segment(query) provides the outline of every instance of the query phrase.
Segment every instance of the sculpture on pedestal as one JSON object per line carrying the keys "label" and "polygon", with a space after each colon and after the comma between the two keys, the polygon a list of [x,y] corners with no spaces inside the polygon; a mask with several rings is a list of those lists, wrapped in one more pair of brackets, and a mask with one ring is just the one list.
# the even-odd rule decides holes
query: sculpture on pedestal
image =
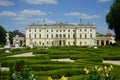
{"label": "sculpture on pedestal", "polygon": [[30,42],[29,46],[32,50],[33,47],[33,44],[31,36],[30,38]]}
{"label": "sculpture on pedestal", "polygon": [[6,43],[5,48],[4,48],[6,53],[9,53],[10,51],[10,44],[9,35],[10,34],[6,33]]}
{"label": "sculpture on pedestal", "polygon": [[94,42],[94,48],[97,49],[97,39],[95,37]]}
{"label": "sculpture on pedestal", "polygon": [[16,42],[15,40],[15,48],[19,48],[19,36],[17,34],[15,37]]}

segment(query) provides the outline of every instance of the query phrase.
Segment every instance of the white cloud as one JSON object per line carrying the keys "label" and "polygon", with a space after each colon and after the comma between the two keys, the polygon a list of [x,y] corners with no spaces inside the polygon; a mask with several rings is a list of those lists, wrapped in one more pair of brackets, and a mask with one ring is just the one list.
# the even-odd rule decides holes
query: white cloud
{"label": "white cloud", "polygon": [[85,13],[73,12],[69,13],[66,13],[63,15],[67,16],[71,16],[80,18],[85,19],[92,19],[99,18],[101,16],[99,15],[89,15]]}
{"label": "white cloud", "polygon": [[29,4],[57,4],[57,0],[25,0],[23,1]]}
{"label": "white cloud", "polygon": [[0,13],[0,17],[12,17],[16,16],[16,13],[11,11],[4,11]]}
{"label": "white cloud", "polygon": [[52,15],[53,13],[52,12],[48,12],[48,14]]}
{"label": "white cloud", "polygon": [[36,23],[40,23],[42,21],[41,18],[43,18],[46,14],[46,13],[40,10],[34,10],[26,9],[21,11],[20,11],[16,13],[17,15],[17,16],[12,18],[12,20],[18,21],[17,22],[18,24],[22,24],[26,25],[30,24],[34,22]]}
{"label": "white cloud", "polygon": [[33,18],[45,16],[47,14],[45,12],[38,10],[33,10],[25,9],[27,10],[23,10],[17,13],[17,17],[13,18],[13,20],[20,20],[18,21],[24,20],[22,21],[26,20],[29,20]]}
{"label": "white cloud", "polygon": [[46,13],[39,10],[26,10],[28,9],[24,10],[20,12],[20,16],[29,16],[27,17],[36,16],[45,16],[46,14]]}
{"label": "white cloud", "polygon": [[110,2],[112,0],[97,0],[100,2]]}
{"label": "white cloud", "polygon": [[14,5],[14,3],[7,0],[0,0],[0,6],[9,6]]}

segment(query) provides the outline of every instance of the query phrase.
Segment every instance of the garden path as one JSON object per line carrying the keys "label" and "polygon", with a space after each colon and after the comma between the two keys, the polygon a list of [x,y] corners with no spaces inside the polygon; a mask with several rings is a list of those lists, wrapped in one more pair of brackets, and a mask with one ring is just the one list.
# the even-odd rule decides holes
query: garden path
{"label": "garden path", "polygon": [[107,63],[111,64],[120,65],[120,61],[116,61],[110,60],[103,60],[103,63]]}
{"label": "garden path", "polygon": [[34,53],[32,52],[28,52],[30,53],[24,53],[15,55],[9,56],[7,57],[27,57],[36,56],[32,54]]}

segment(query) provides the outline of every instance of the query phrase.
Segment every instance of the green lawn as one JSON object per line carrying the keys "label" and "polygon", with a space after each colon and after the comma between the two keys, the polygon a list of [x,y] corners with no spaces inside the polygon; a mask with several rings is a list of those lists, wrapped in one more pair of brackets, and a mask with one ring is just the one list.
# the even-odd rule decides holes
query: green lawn
{"label": "green lawn", "polygon": [[[4,53],[1,49],[0,52],[0,62],[2,65],[3,66],[8,66],[12,63],[23,60],[29,65],[31,65],[32,69],[34,74],[38,76],[38,80],[47,80],[48,76],[51,76],[53,78],[59,78],[63,76],[63,75],[69,77],[70,80],[83,80],[83,76],[84,78],[86,75],[84,72],[84,67],[94,67],[96,65],[104,66],[105,65],[110,65],[108,64],[103,64],[102,61],[103,59],[112,60],[120,60],[120,48],[118,47],[110,47],[106,46],[108,47],[100,47],[97,49],[92,48],[74,47],[52,47],[48,49],[35,48],[31,50],[29,49],[16,50],[12,50],[11,53]],[[15,58],[5,57],[9,55],[17,54],[25,52],[31,52],[31,51],[37,56],[31,57],[19,57]],[[115,80],[120,80],[120,75],[119,77],[120,71],[120,66],[116,65],[113,65],[114,69],[112,71],[112,75],[114,76]],[[69,58],[71,59],[76,61],[74,62],[63,62],[51,61],[51,59],[57,59],[60,58]],[[45,55],[40,55],[43,54]]]}

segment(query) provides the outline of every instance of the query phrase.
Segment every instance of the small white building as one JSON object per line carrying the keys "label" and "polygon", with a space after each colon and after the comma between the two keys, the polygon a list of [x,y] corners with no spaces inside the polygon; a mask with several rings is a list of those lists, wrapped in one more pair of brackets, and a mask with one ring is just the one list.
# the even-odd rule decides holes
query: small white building
{"label": "small white building", "polygon": [[25,30],[26,32],[26,39],[25,37],[26,42],[26,46],[29,46],[30,44],[30,39],[32,39],[32,41],[35,47],[36,46],[94,46],[95,41],[96,37],[96,26],[92,24],[88,24],[84,25],[84,24],[75,25],[71,24],[67,24],[59,23],[60,24],[44,25],[38,25],[32,24],[34,25],[28,25]]}

